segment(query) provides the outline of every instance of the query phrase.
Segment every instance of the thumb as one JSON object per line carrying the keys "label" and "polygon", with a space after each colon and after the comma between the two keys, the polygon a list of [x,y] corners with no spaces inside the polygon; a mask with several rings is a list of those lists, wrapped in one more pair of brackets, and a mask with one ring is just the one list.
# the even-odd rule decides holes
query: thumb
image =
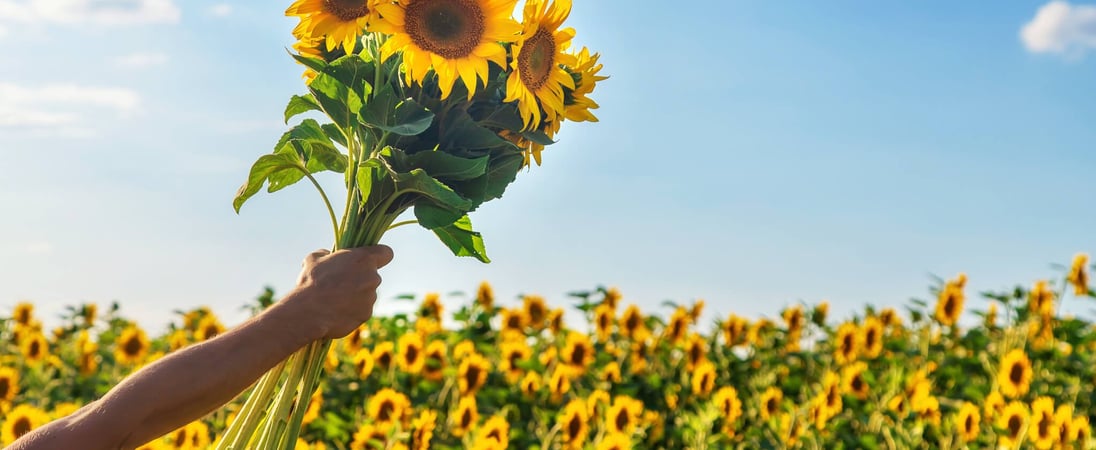
{"label": "thumb", "polygon": [[367,247],[364,249],[368,255],[376,265],[377,269],[384,267],[392,261],[394,257],[394,253],[392,249],[385,245],[375,245],[377,246]]}

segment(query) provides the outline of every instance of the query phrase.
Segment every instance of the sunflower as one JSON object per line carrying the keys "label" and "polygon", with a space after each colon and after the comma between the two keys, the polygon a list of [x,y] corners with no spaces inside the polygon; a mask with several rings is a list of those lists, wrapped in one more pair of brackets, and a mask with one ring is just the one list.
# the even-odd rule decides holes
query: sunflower
{"label": "sunflower", "polygon": [[707,360],[708,354],[708,344],[701,335],[694,333],[689,337],[685,345],[686,370],[693,371],[701,363]]}
{"label": "sunflower", "polygon": [[856,360],[861,346],[859,329],[853,322],[846,322],[839,327],[836,333],[834,348],[834,356],[837,363],[841,365],[852,363]]}
{"label": "sunflower", "polygon": [[384,2],[375,5],[383,19],[376,22],[374,30],[391,35],[381,49],[381,59],[386,60],[397,52],[402,54],[408,82],[423,82],[431,68],[437,75],[442,100],[447,99],[459,77],[466,88],[470,100],[476,91],[480,80],[487,80],[489,68],[488,61],[505,68],[507,50],[500,44],[517,41],[521,26],[511,18],[517,0],[406,0],[396,4]]}
{"label": "sunflower", "polygon": [[189,343],[187,331],[183,329],[178,329],[171,332],[168,337],[168,343],[169,351],[173,352],[186,347]]}
{"label": "sunflower", "polygon": [[920,420],[927,423],[937,426],[939,426],[941,422],[941,412],[938,398],[934,396],[929,396],[918,403],[914,403],[914,409],[918,414]]}
{"label": "sunflower", "polygon": [[84,322],[87,327],[92,327],[97,317],[98,307],[96,303],[88,303],[83,305],[81,309],[81,315],[84,320]]}
{"label": "sunflower", "polygon": [[1054,417],[1054,429],[1057,434],[1056,438],[1058,443],[1059,447],[1069,447],[1074,440],[1075,436],[1073,418],[1073,408],[1068,405],[1060,405],[1055,412]]}
{"label": "sunflower", "polygon": [[355,369],[355,377],[361,379],[367,379],[372,372],[375,364],[373,355],[371,351],[367,349],[361,349],[354,353],[353,362]]}
{"label": "sunflower", "polygon": [[569,402],[562,411],[559,417],[558,422],[562,432],[564,448],[570,450],[579,450],[583,448],[589,432],[589,416],[587,415],[588,407],[587,402],[590,400],[585,401],[576,399]]}
{"label": "sunflower", "polygon": [[432,341],[426,348],[425,359],[423,370],[423,374],[426,379],[434,381],[440,381],[443,377],[443,371],[447,365],[446,352],[447,351],[445,341]]}
{"label": "sunflower", "polygon": [[300,17],[300,22],[292,33],[301,40],[324,40],[329,51],[341,46],[348,54],[353,52],[359,37],[365,30],[370,21],[376,17],[375,0],[296,0],[286,11],[286,15]]}
{"label": "sunflower", "polygon": [[576,332],[570,332],[567,337],[565,344],[561,353],[562,359],[565,364],[581,373],[585,373],[587,366],[594,362],[596,356],[592,345],[588,336],[584,334]]}
{"label": "sunflower", "polygon": [[487,311],[491,311],[494,306],[494,294],[492,286],[487,281],[483,281],[478,287],[475,302]]}
{"label": "sunflower", "polygon": [[550,311],[548,315],[548,326],[553,335],[558,335],[564,331],[565,324],[564,323],[564,308],[555,308]]}
{"label": "sunflower", "polygon": [[439,321],[441,320],[443,314],[444,308],[440,300],[440,295],[437,293],[427,293],[419,309],[418,313],[420,317],[428,318]]}
{"label": "sunflower", "polygon": [[578,67],[578,60],[575,55],[566,53],[575,34],[572,28],[559,29],[571,11],[571,0],[560,0],[550,3],[545,0],[531,0],[526,2],[523,15],[521,39],[512,46],[513,59],[506,89],[506,102],[516,101],[526,129],[534,129],[543,121],[553,121],[565,112],[565,89],[573,92],[576,88],[575,80],[564,67]]}
{"label": "sunflower", "polygon": [[1038,397],[1032,404],[1032,414],[1028,432],[1036,448],[1040,450],[1048,450],[1055,444],[1058,437],[1057,431],[1054,426],[1055,424],[1055,412],[1053,399],[1046,397]]}
{"label": "sunflower", "polygon": [[884,329],[883,322],[875,317],[867,317],[861,329],[861,342],[863,345],[863,349],[862,353],[865,358],[870,359],[874,359],[879,356],[883,348],[883,333]]}
{"label": "sunflower", "polygon": [[591,419],[596,419],[602,416],[612,400],[609,396],[609,393],[601,389],[596,389],[588,395],[585,402],[586,406],[586,411]]}
{"label": "sunflower", "polygon": [[535,398],[541,387],[541,376],[533,371],[528,371],[522,379],[520,384],[522,392],[526,397]]}
{"label": "sunflower", "polygon": [[98,345],[93,342],[89,342],[81,347],[77,356],[77,364],[79,371],[82,375],[92,375],[98,368],[99,359],[98,350]]}
{"label": "sunflower", "polygon": [[412,432],[410,438],[410,450],[429,450],[431,441],[436,428],[437,414],[435,411],[427,409],[422,411],[417,418],[413,420],[411,428]]}
{"label": "sunflower", "polygon": [[524,340],[513,340],[504,342],[500,346],[501,359],[500,370],[505,374],[511,383],[517,382],[522,375],[524,369],[520,367],[521,363],[532,357],[532,350]]}
{"label": "sunflower", "polygon": [[578,122],[598,122],[598,118],[590,110],[599,108],[598,104],[587,96],[593,92],[597,83],[609,78],[605,76],[598,75],[603,66],[598,62],[600,55],[596,53],[591,54],[587,48],[583,47],[578,53],[574,54],[576,61],[575,66],[566,68],[576,80],[574,91],[565,92],[563,116],[568,120]]}
{"label": "sunflower", "polygon": [[488,373],[491,369],[491,363],[481,355],[477,353],[473,353],[465,358],[461,363],[459,367],[459,375],[458,379],[459,389],[462,395],[473,394],[481,388],[486,382]]}
{"label": "sunflower", "polygon": [[1073,441],[1076,445],[1076,448],[1087,449],[1091,436],[1091,428],[1088,416],[1080,415],[1073,418],[1071,428],[1072,429]]}
{"label": "sunflower", "polygon": [[395,345],[389,341],[379,343],[375,346],[372,352],[375,365],[385,372],[392,366],[394,359],[393,354],[395,350]]}
{"label": "sunflower", "polygon": [[802,422],[795,419],[792,414],[786,413],[779,416],[779,428],[781,440],[786,448],[795,448],[799,439],[805,431]]}
{"label": "sunflower", "polygon": [[0,367],[0,410],[5,403],[10,403],[19,392],[19,372],[7,367]]}
{"label": "sunflower", "polygon": [[896,326],[901,324],[901,320],[898,315],[895,309],[887,307],[881,311],[879,317],[885,326]]}
{"label": "sunflower", "polygon": [[663,333],[663,337],[671,344],[676,345],[680,343],[688,334],[690,322],[690,317],[687,310],[682,307],[678,307],[672,315]]}
{"label": "sunflower", "polygon": [[350,447],[351,450],[362,450],[383,449],[387,440],[387,433],[371,423],[364,423],[355,431]]}
{"label": "sunflower", "polygon": [[1053,315],[1054,305],[1054,294],[1046,280],[1040,280],[1035,283],[1028,296],[1028,310],[1032,315],[1043,316],[1049,316]]}
{"label": "sunflower", "polygon": [[812,322],[819,326],[824,326],[829,312],[830,304],[826,301],[822,301],[814,307],[811,318]]}
{"label": "sunflower", "polygon": [[698,364],[692,373],[691,384],[693,394],[702,397],[708,397],[714,388],[716,379],[716,370],[714,365],[709,361],[705,360]]}
{"label": "sunflower", "polygon": [[129,365],[136,365],[142,363],[148,353],[150,345],[149,341],[144,331],[138,327],[131,325],[122,332],[115,344],[116,345],[114,353],[117,361],[122,364]]}
{"label": "sunflower", "polygon": [[476,353],[475,347],[475,343],[471,340],[465,339],[458,343],[454,348],[453,352],[453,356],[454,360],[460,362],[466,357],[472,354]]}
{"label": "sunflower", "polygon": [[503,416],[495,415],[486,421],[478,430],[474,444],[476,448],[496,450],[504,450],[509,448],[510,426],[509,422]]}
{"label": "sunflower", "polygon": [[397,350],[398,348],[397,364],[400,369],[410,374],[417,374],[421,373],[424,365],[423,349],[424,345],[422,336],[417,333],[405,333],[398,339]]}
{"label": "sunflower", "polygon": [[628,306],[620,317],[618,325],[620,332],[626,337],[631,340],[638,339],[641,335],[645,335],[646,331],[643,314],[637,306],[633,304]]}
{"label": "sunflower", "polygon": [[373,395],[369,400],[367,406],[368,415],[377,426],[383,430],[386,430],[396,424],[401,423],[405,415],[410,412],[412,406],[410,401],[407,396],[390,388],[385,388]]}
{"label": "sunflower", "polygon": [[963,442],[969,442],[974,441],[979,436],[981,416],[977,406],[969,402],[964,402],[958,412],[955,423],[957,432]]}
{"label": "sunflower", "polygon": [[310,398],[310,400],[302,420],[302,426],[305,426],[309,424],[319,417],[319,414],[323,404],[323,392],[322,387],[317,387]]}
{"label": "sunflower", "polygon": [[563,395],[570,391],[571,387],[571,382],[570,378],[574,369],[569,369],[565,366],[557,366],[553,371],[549,378],[548,385],[552,400],[556,403],[562,399]]}
{"label": "sunflower", "polygon": [[625,435],[631,435],[637,426],[639,419],[643,412],[643,404],[639,401],[627,396],[617,396],[608,410],[606,419],[609,433],[621,433]]}
{"label": "sunflower", "polygon": [[535,329],[542,329],[549,311],[546,305],[544,298],[536,295],[525,295],[523,298],[523,307],[524,313],[527,319],[527,324]]}
{"label": "sunflower", "polygon": [[1086,295],[1088,292],[1088,275],[1086,271],[1086,267],[1088,262],[1088,255],[1083,253],[1078,253],[1074,258],[1067,278],[1069,283],[1074,287],[1074,294],[1078,296]]}
{"label": "sunflower", "polygon": [[1033,377],[1033,371],[1031,363],[1027,356],[1022,349],[1014,349],[1004,356],[997,377],[999,388],[1002,394],[1009,398],[1017,398],[1027,393]]}
{"label": "sunflower", "polygon": [[736,346],[744,342],[745,332],[748,326],[748,322],[745,319],[734,314],[731,314],[727,320],[721,326],[724,336],[726,345],[730,347]]}
{"label": "sunflower", "polygon": [[829,417],[837,415],[843,408],[843,403],[839,388],[840,386],[840,378],[835,372],[826,372],[823,377],[822,384],[822,397],[825,414]]}
{"label": "sunflower", "polygon": [[601,373],[601,379],[610,383],[620,383],[622,380],[620,364],[615,361],[611,361],[604,366]]}
{"label": "sunflower", "polygon": [[759,408],[761,419],[767,421],[775,417],[780,410],[781,403],[783,399],[783,391],[777,387],[770,387],[761,395]]}
{"label": "sunflower", "polygon": [[501,308],[500,312],[502,324],[502,332],[504,333],[511,332],[521,334],[519,333],[524,333],[526,317],[521,310],[505,308]]}
{"label": "sunflower", "polygon": [[963,289],[966,279],[965,274],[960,274],[956,280],[949,281],[939,293],[938,300],[935,309],[934,317],[941,325],[948,326],[952,326],[956,324],[963,310],[963,306],[965,299]]}
{"label": "sunflower", "polygon": [[34,317],[34,305],[29,302],[18,302],[15,307],[12,314],[12,318],[17,324],[26,326],[30,325]]}
{"label": "sunflower", "polygon": [[719,389],[715,394],[712,401],[717,405],[723,417],[725,424],[735,422],[742,414],[742,405],[738,395],[737,390],[733,387],[727,386]]}
{"label": "sunflower", "polygon": [[996,321],[998,313],[997,307],[996,303],[991,303],[987,309],[986,314],[985,312],[983,323],[985,328],[990,329],[996,328]]}
{"label": "sunflower", "polygon": [[457,437],[462,437],[472,429],[476,424],[478,420],[478,413],[476,400],[474,396],[463,396],[460,399],[455,413],[450,416],[453,423],[450,432]]}
{"label": "sunflower", "polygon": [[795,335],[800,333],[804,324],[805,320],[803,309],[801,305],[795,305],[795,306],[787,308],[781,314],[786,326],[787,332],[790,335]]}
{"label": "sunflower", "polygon": [[747,342],[756,347],[763,347],[767,344],[765,340],[767,333],[773,326],[772,322],[767,319],[763,318],[751,324],[746,333],[746,338]]}
{"label": "sunflower", "polygon": [[157,440],[149,442],[139,446],[134,450],[161,450],[169,448],[166,444],[164,444],[162,440]]}
{"label": "sunflower", "polygon": [[1018,448],[1022,440],[1029,413],[1026,406],[1019,402],[1014,401],[1009,403],[998,417],[996,425],[1002,431],[998,434],[999,442],[999,446],[1007,448]]}
{"label": "sunflower", "polygon": [[225,328],[221,323],[216,316],[212,314],[208,314],[201,319],[195,334],[196,337],[199,342],[211,339],[224,332]]}
{"label": "sunflower", "polygon": [[648,365],[648,358],[650,355],[651,349],[651,345],[647,338],[643,338],[632,343],[630,358],[631,371],[638,374],[644,372]]}
{"label": "sunflower", "polygon": [[43,411],[30,405],[19,405],[6,414],[0,432],[0,444],[6,445],[11,443],[20,437],[47,423],[49,419],[48,415]]}
{"label": "sunflower", "polygon": [[910,410],[909,403],[904,395],[900,394],[895,394],[887,403],[887,407],[890,411],[894,412],[899,420],[903,419],[908,415]]}
{"label": "sunflower", "polygon": [[613,331],[612,326],[615,320],[615,310],[608,305],[603,303],[595,308],[595,322],[596,334],[599,341],[604,342],[610,339]]}
{"label": "sunflower", "polygon": [[20,345],[20,350],[28,364],[38,364],[49,357],[49,348],[47,339],[39,332],[30,333],[23,338]]}
{"label": "sunflower", "polygon": [[987,395],[984,401],[983,410],[984,415],[987,419],[998,416],[1002,412],[1006,402],[1000,392],[996,390]]}
{"label": "sunflower", "polygon": [[869,393],[869,386],[864,376],[867,371],[867,365],[862,362],[857,362],[842,369],[843,388],[844,392],[853,396],[861,400],[866,400]]}
{"label": "sunflower", "polygon": [[57,419],[69,416],[77,411],[81,408],[81,405],[71,402],[63,402],[55,405],[50,415],[52,418]]}
{"label": "sunflower", "polygon": [[620,433],[609,433],[600,441],[596,447],[596,450],[632,450],[632,444],[628,434]]}

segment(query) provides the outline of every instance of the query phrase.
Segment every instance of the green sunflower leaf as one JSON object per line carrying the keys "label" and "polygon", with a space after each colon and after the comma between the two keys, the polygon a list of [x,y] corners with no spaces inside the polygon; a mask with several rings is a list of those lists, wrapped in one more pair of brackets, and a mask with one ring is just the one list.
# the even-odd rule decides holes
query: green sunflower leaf
{"label": "green sunflower leaf", "polygon": [[297,95],[291,96],[291,98],[285,109],[284,118],[286,124],[294,117],[300,114],[311,111],[322,111],[319,104],[309,95],[305,96]]}
{"label": "green sunflower leaf", "polygon": [[461,219],[450,225],[433,230],[440,240],[457,256],[467,256],[474,257],[484,263],[489,263],[490,259],[486,255],[484,243],[480,233],[473,231],[471,221],[467,216],[463,216]]}
{"label": "green sunflower leaf", "polygon": [[428,110],[410,98],[404,99],[399,98],[390,84],[386,84],[374,92],[367,103],[360,110],[360,118],[363,123],[374,128],[403,136],[415,136],[429,128],[434,118],[434,113]]}

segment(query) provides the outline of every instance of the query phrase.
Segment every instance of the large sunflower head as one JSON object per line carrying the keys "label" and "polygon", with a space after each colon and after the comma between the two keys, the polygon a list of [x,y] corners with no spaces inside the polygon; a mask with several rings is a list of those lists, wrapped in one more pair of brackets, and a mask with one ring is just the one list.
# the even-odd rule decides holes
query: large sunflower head
{"label": "large sunflower head", "polygon": [[572,28],[559,29],[571,12],[571,0],[528,0],[525,5],[521,38],[512,47],[513,59],[506,89],[506,102],[516,101],[526,129],[537,129],[543,120],[553,121],[565,111],[564,99],[565,89],[575,91],[575,80],[565,68],[578,66],[576,57],[566,52],[575,34]]}
{"label": "large sunflower head", "polygon": [[5,445],[10,444],[20,437],[43,425],[49,421],[48,415],[43,411],[35,407],[28,405],[19,405],[6,414],[0,429],[0,444]]}
{"label": "large sunflower head", "polygon": [[977,439],[980,429],[981,415],[977,406],[969,402],[964,402],[960,408],[957,415],[955,424],[957,432],[963,442],[970,442]]}
{"label": "large sunflower head", "polygon": [[376,0],[296,0],[286,11],[286,15],[300,17],[300,22],[292,33],[299,39],[325,42],[328,52],[340,47],[347,53],[352,53],[370,21],[376,18]]}
{"label": "large sunflower head", "polygon": [[456,411],[450,415],[452,422],[450,431],[454,436],[461,437],[473,429],[478,421],[478,412],[476,400],[474,396],[464,396],[460,398]]}
{"label": "large sunflower head", "polygon": [[390,388],[386,388],[376,393],[369,399],[367,407],[368,415],[378,427],[386,430],[397,423],[401,423],[404,417],[411,409],[411,403],[407,396]]}
{"label": "large sunflower head", "polygon": [[1074,293],[1079,296],[1088,294],[1088,275],[1087,271],[1088,255],[1084,253],[1079,253],[1074,257],[1068,277],[1068,280],[1074,288]]}
{"label": "large sunflower head", "polygon": [[1022,403],[1014,401],[1006,405],[1004,409],[997,419],[996,426],[1001,430],[998,434],[999,443],[1001,447],[1010,448],[1017,448],[1021,440],[1028,421],[1029,413],[1027,407]]}
{"label": "large sunflower head", "polygon": [[116,342],[115,357],[120,364],[133,365],[142,363],[148,352],[150,345],[147,336],[143,330],[135,326],[131,326],[124,330]]}
{"label": "large sunflower head", "polygon": [[400,336],[398,343],[398,355],[397,362],[399,367],[404,371],[411,374],[420,374],[424,365],[424,343],[421,335],[417,333],[407,333]]}
{"label": "large sunflower head", "polygon": [[19,373],[13,369],[8,367],[0,367],[0,405],[4,405],[6,403],[10,403],[19,392]]}
{"label": "large sunflower head", "polygon": [[1022,349],[1014,349],[1004,356],[999,369],[997,378],[1000,391],[1005,396],[1011,398],[1016,398],[1027,393],[1033,377],[1033,370],[1029,359]]}
{"label": "large sunflower head", "polygon": [[567,404],[560,415],[559,422],[562,432],[564,448],[573,450],[582,449],[585,443],[589,431],[587,410],[588,406],[585,401],[576,399]]}
{"label": "large sunflower head", "polygon": [[458,78],[466,88],[469,100],[474,95],[480,80],[487,80],[490,61],[501,67],[505,66],[506,50],[500,43],[515,42],[521,27],[511,18],[517,0],[406,0],[398,3],[381,2],[375,6],[383,18],[375,23],[374,30],[391,35],[381,48],[382,60],[401,52],[407,79],[421,84],[431,71],[436,74],[442,100],[448,98]]}

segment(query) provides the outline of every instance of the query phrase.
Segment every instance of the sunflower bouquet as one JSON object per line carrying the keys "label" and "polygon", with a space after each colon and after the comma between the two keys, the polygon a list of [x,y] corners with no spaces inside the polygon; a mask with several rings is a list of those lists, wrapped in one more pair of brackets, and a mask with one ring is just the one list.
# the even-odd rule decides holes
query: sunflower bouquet
{"label": "sunflower bouquet", "polygon": [[[602,77],[598,54],[570,49],[575,30],[562,27],[570,12],[571,0],[525,0],[520,22],[514,18],[517,0],[296,0],[286,14],[300,18],[292,57],[305,68],[306,94],[292,96],[285,111],[286,123],[304,113],[322,118],[307,118],[290,128],[276,144],[272,153],[259,157],[233,201],[235,210],[264,187],[271,193],[306,179],[317,189],[329,213],[337,249],[377,244],[386,230],[415,223],[433,232],[454,254],[489,262],[481,235],[474,230],[468,215],[483,203],[501,197],[523,168],[541,163],[541,154],[565,121],[598,121],[590,111],[599,107],[589,96]],[[261,379],[217,445],[218,449],[293,448],[304,412],[322,374],[329,342],[317,342],[289,358]],[[338,210],[315,176],[327,171],[343,174],[346,201]],[[396,222],[407,210],[413,210],[414,219]]]}

